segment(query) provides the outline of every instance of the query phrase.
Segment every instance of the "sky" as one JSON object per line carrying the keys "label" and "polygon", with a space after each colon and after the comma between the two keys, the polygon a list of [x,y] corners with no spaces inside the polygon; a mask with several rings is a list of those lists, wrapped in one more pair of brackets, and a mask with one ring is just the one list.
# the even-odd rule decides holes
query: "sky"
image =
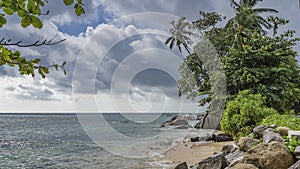
{"label": "sky", "polygon": [[[208,11],[215,11],[230,18],[234,13],[228,2],[224,0],[187,0],[103,0],[83,1],[86,13],[82,16],[76,16],[72,7],[65,7],[62,0],[49,1],[43,9],[45,11],[50,10],[50,14],[41,17],[44,25],[42,29],[36,29],[31,26],[25,29],[20,26],[20,19],[15,16],[8,17],[8,23],[0,31],[3,37],[17,41],[21,40],[24,44],[46,39],[68,39],[64,42],[53,46],[22,48],[11,48],[19,51],[28,58],[41,58],[44,65],[50,65],[53,61],[60,63],[67,61],[66,69],[68,75],[64,75],[62,71],[56,72],[53,68],[45,80],[40,77],[23,76],[19,75],[17,69],[5,66],[0,67],[0,112],[6,113],[13,112],[138,112],[196,112],[203,111],[205,107],[198,107],[196,101],[186,99],[177,95],[177,80],[181,78],[177,71],[183,60],[185,55],[175,50],[170,50],[164,45],[164,41],[170,36],[169,30],[171,21],[183,16],[191,22],[199,17],[199,10]],[[290,20],[289,24],[281,30],[292,29],[296,30],[296,36],[300,38],[300,24],[300,12],[298,0],[283,1],[265,0],[258,7],[269,7],[277,9],[280,16]],[[299,44],[294,49],[299,50]]]}

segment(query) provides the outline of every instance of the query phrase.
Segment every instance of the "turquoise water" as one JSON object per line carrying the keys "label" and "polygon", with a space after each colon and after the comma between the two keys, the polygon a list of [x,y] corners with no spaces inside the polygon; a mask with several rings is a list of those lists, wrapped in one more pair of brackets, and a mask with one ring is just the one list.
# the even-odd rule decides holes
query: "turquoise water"
{"label": "turquoise water", "polygon": [[[83,130],[77,118],[76,114],[0,114],[0,168],[87,168],[110,168],[114,169],[123,168],[133,169],[144,168],[154,168],[153,166],[149,166],[146,159],[136,159],[126,158],[114,155],[106,151],[92,141]],[[171,114],[164,114],[154,121],[150,123],[135,123],[125,118],[119,114],[105,114],[104,117],[114,129],[123,134],[132,137],[141,138],[153,136],[161,133],[160,124],[164,121],[170,118]]]}

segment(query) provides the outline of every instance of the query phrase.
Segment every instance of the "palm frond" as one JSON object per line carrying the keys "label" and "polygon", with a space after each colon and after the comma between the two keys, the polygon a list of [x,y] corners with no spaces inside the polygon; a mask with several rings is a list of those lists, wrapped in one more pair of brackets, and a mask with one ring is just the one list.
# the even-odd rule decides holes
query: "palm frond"
{"label": "palm frond", "polygon": [[257,22],[265,27],[265,28],[270,29],[272,28],[272,24],[271,24],[264,18],[260,16],[257,17]]}
{"label": "palm frond", "polygon": [[181,41],[177,40],[176,44],[180,52],[181,54],[182,52],[181,45]]}
{"label": "palm frond", "polygon": [[257,5],[258,3],[262,1],[263,0],[247,0],[249,1],[248,4],[249,6],[253,7]]}
{"label": "palm frond", "polygon": [[[194,34],[188,30],[186,29],[189,28],[190,28],[190,23],[186,21],[184,17],[180,17],[182,18],[178,18],[177,22],[173,21],[172,20],[171,25],[174,26],[170,29],[170,33],[173,35],[165,41],[165,45],[168,45],[169,43],[169,47],[171,50],[174,46],[175,41],[176,41],[176,45],[180,52],[182,53],[182,49],[181,45],[182,45],[186,48],[184,49],[188,49],[188,44],[189,46],[192,42],[190,38],[187,36],[190,36]],[[186,51],[189,52],[189,50]]]}
{"label": "palm frond", "polygon": [[173,36],[170,37],[165,41],[165,45],[168,45],[173,38]]}
{"label": "palm frond", "polygon": [[274,9],[268,8],[257,8],[253,9],[253,12],[258,13],[278,13],[278,11]]}
{"label": "palm frond", "polygon": [[236,0],[226,0],[230,2],[230,6],[235,9],[237,9],[240,5],[236,2],[234,1]]}
{"label": "palm frond", "polygon": [[174,49],[173,48],[175,40],[175,38],[173,38],[169,46],[170,49]]}
{"label": "palm frond", "polygon": [[186,45],[184,45],[184,47],[188,53],[188,54],[192,54],[190,52],[190,48]]}

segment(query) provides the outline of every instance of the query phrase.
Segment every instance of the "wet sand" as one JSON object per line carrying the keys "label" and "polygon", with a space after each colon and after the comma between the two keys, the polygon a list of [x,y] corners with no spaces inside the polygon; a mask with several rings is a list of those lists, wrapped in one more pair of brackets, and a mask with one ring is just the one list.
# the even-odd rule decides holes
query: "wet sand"
{"label": "wet sand", "polygon": [[173,162],[175,166],[183,162],[187,162],[188,166],[192,166],[194,165],[203,159],[204,159],[213,155],[215,151],[216,152],[219,153],[224,145],[233,144],[233,140],[229,142],[211,142],[195,143],[189,142],[180,144],[169,150],[165,153],[165,155],[162,160],[167,161]]}

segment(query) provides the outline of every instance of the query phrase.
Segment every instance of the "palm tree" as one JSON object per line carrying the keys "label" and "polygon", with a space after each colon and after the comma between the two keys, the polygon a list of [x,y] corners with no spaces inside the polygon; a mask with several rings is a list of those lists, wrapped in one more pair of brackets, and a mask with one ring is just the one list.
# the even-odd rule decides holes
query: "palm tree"
{"label": "palm tree", "polygon": [[278,11],[274,9],[266,8],[254,8],[261,0],[242,0],[238,3],[234,0],[228,0],[234,9],[236,13],[236,16],[231,19],[230,19],[226,25],[226,27],[231,29],[232,34],[228,36],[234,36],[234,42],[233,47],[237,44],[242,45],[243,43],[243,38],[250,38],[253,32],[257,32],[262,34],[266,34],[266,30],[264,29],[270,29],[273,27],[271,23],[261,16],[260,15],[260,14],[265,13],[277,13]]}
{"label": "palm tree", "polygon": [[174,45],[176,41],[176,45],[181,53],[182,53],[182,50],[181,45],[183,45],[183,46],[190,55],[190,47],[189,49],[188,45],[192,44],[191,38],[187,37],[194,34],[186,29],[191,25],[187,22],[186,22],[184,17],[182,17],[178,19],[177,23],[174,22],[176,21],[172,21],[171,23],[173,27],[170,30],[172,36],[168,38],[165,42],[165,45],[169,45],[170,50],[171,49],[175,46]]}

